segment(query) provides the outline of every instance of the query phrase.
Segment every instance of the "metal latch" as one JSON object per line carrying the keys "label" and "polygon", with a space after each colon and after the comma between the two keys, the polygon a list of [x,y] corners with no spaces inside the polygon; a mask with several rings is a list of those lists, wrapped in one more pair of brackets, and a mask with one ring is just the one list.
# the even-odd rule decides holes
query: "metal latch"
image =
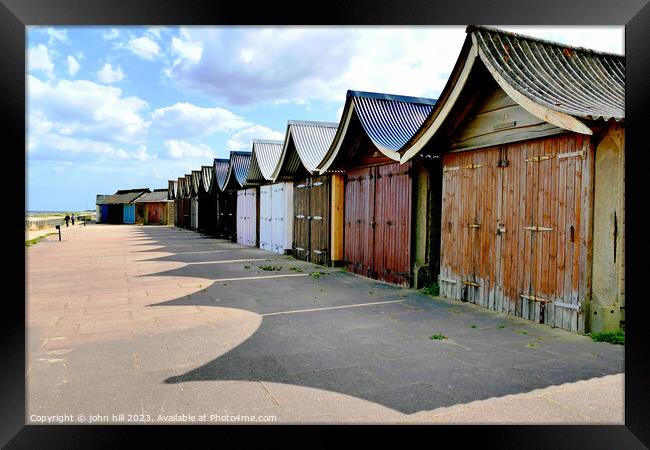
{"label": "metal latch", "polygon": [[467,224],[467,227],[470,228],[480,228],[481,225],[477,223],[473,223],[475,224]]}
{"label": "metal latch", "polygon": [[452,284],[456,284],[457,282],[457,280],[453,280],[444,278],[443,277],[439,277],[439,280],[442,282],[444,282]]}
{"label": "metal latch", "polygon": [[315,220],[321,220],[324,219],[320,216],[313,216],[312,219]]}
{"label": "metal latch", "polygon": [[551,231],[554,229],[551,227],[533,226],[525,226],[521,228],[532,231]]}
{"label": "metal latch", "polygon": [[484,166],[484,164],[471,164],[463,166],[464,169],[474,169],[479,168]]}
{"label": "metal latch", "polygon": [[519,296],[525,299],[543,303],[552,302],[544,298],[538,297],[534,295],[526,295],[522,294]]}
{"label": "metal latch", "polygon": [[551,159],[555,157],[555,155],[554,154],[550,154],[548,155],[541,155],[525,159],[526,162],[538,162]]}
{"label": "metal latch", "polygon": [[454,166],[450,167],[446,166],[443,168],[443,172],[456,171],[460,169],[460,167],[458,166]]}
{"label": "metal latch", "polygon": [[476,287],[480,287],[480,284],[474,283],[476,282],[468,281],[462,281],[462,284],[471,286]]}
{"label": "metal latch", "polygon": [[504,225],[503,224],[499,224],[497,225],[496,234],[499,235],[500,235],[506,232],[506,229]]}

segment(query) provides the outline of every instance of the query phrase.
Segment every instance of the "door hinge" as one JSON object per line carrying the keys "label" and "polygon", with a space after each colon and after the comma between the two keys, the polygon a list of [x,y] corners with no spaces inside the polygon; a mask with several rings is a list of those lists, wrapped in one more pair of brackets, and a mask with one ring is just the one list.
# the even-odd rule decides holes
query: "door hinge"
{"label": "door hinge", "polygon": [[480,228],[481,225],[477,223],[472,223],[474,224],[467,224],[466,227],[471,228]]}
{"label": "door hinge", "polygon": [[580,311],[581,309],[581,305],[580,303],[576,304],[572,304],[561,302],[554,302],[554,305],[557,306],[565,308],[572,309]]}
{"label": "door hinge", "polygon": [[586,151],[583,150],[579,151],[563,153],[558,154],[557,157],[558,159],[562,158],[566,158],[576,156],[582,157],[580,158],[584,159],[585,157],[585,152]]}
{"label": "door hinge", "polygon": [[457,280],[448,279],[441,277],[439,277],[439,280],[442,282],[444,282],[452,284],[456,284],[457,282]]}
{"label": "door hinge", "polygon": [[324,218],[321,216],[313,216],[312,219],[315,220],[321,220]]}
{"label": "door hinge", "polygon": [[468,281],[462,281],[462,284],[475,287],[480,287],[480,284],[474,283],[476,282]]}
{"label": "door hinge", "polygon": [[525,299],[534,301],[539,302],[545,303],[552,302],[548,300],[534,295],[526,295],[522,294],[519,296]]}
{"label": "door hinge", "polygon": [[459,166],[455,166],[449,167],[450,166],[446,166],[443,168],[443,172],[456,171],[457,171],[461,168]]}
{"label": "door hinge", "polygon": [[496,232],[497,235],[500,235],[506,232],[506,227],[501,224],[500,223],[497,227]]}
{"label": "door hinge", "polygon": [[479,168],[484,166],[484,164],[471,164],[463,166],[464,169],[474,169]]}
{"label": "door hinge", "polygon": [[301,214],[297,215],[296,214],[296,218],[301,219],[305,218],[305,216]]}
{"label": "door hinge", "polygon": [[555,155],[554,154],[550,154],[548,155],[541,155],[525,159],[526,162],[538,162],[551,159],[555,157]]}
{"label": "door hinge", "polygon": [[533,226],[525,226],[521,228],[532,231],[551,231],[554,229],[551,227]]}

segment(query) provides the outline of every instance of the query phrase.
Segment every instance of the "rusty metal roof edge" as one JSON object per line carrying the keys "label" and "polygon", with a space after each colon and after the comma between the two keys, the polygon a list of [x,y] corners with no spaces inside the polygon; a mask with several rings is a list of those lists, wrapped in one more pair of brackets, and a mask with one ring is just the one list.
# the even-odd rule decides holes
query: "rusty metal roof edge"
{"label": "rusty metal roof edge", "polygon": [[530,40],[535,42],[554,46],[562,48],[567,48],[579,52],[625,59],[625,55],[611,52],[605,52],[584,47],[570,45],[561,43],[561,42],[549,40],[515,32],[504,30],[493,26],[479,25],[468,25],[465,32],[469,34],[475,30],[483,30],[497,33],[521,39]]}

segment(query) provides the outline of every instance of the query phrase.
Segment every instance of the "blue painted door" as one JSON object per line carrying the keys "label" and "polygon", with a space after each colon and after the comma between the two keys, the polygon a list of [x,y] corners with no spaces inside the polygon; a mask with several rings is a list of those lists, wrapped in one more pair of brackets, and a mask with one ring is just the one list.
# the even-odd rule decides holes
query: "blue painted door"
{"label": "blue painted door", "polygon": [[107,223],[108,221],[109,209],[108,205],[100,205],[100,216],[98,221],[102,223]]}
{"label": "blue painted door", "polygon": [[125,204],[123,210],[123,223],[127,224],[131,224],[135,223],[135,204]]}

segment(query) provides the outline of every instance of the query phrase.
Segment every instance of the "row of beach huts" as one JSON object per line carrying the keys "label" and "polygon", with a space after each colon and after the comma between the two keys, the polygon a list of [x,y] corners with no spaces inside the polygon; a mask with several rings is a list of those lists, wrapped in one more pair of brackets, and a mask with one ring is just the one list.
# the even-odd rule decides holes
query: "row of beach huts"
{"label": "row of beach huts", "polygon": [[624,326],[624,143],[625,139],[624,110],[625,57],[572,47],[484,27],[470,26],[461,53],[446,85],[437,100],[348,90],[340,123],[288,120],[284,141],[252,140],[251,151],[231,151],[229,159],[218,159],[168,183],[168,189],[119,191],[98,203],[99,220],[110,223],[166,223],[327,266],[342,266],[353,273],[394,284],[419,288],[437,283],[441,296],[474,303],[490,309],[578,332],[609,330]]}

